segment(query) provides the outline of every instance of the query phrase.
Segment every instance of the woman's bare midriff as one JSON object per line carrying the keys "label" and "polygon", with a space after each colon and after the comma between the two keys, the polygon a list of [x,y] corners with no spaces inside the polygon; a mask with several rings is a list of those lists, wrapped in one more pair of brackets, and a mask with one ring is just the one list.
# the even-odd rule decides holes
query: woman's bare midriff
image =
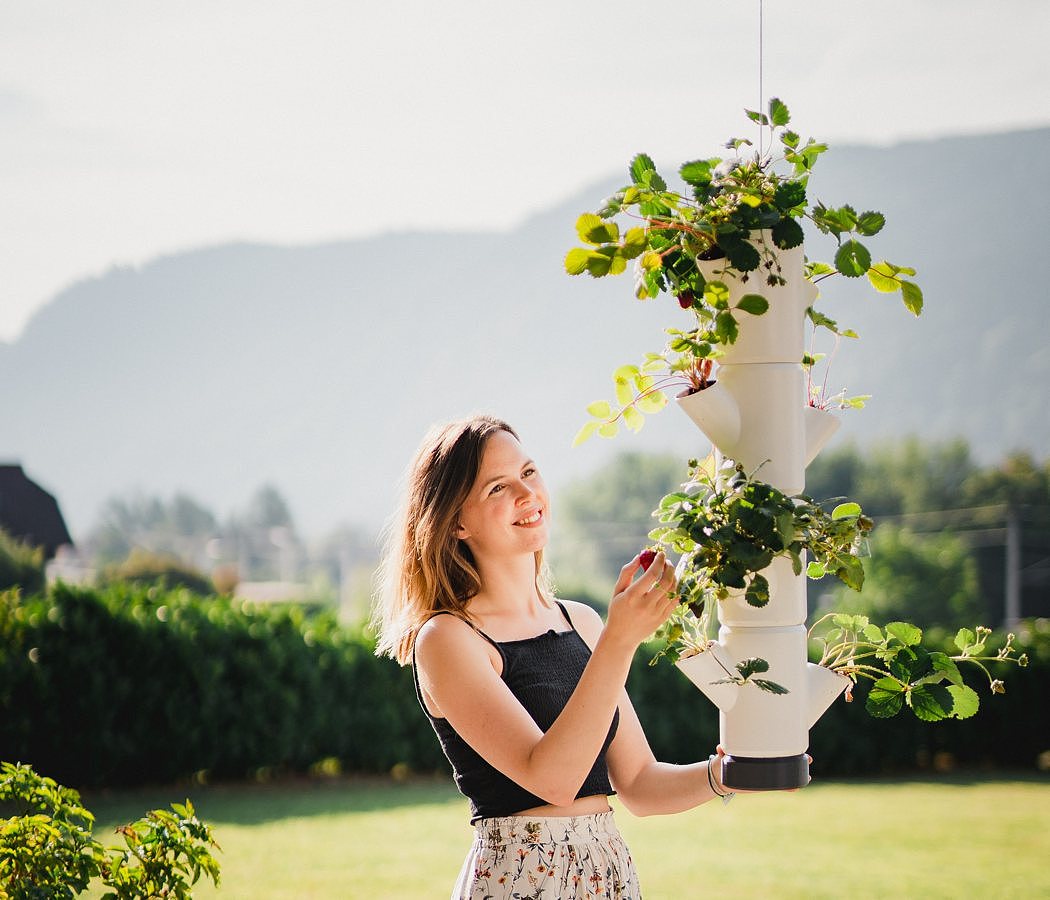
{"label": "woman's bare midriff", "polygon": [[581,816],[607,812],[611,811],[607,795],[591,795],[584,797],[578,798],[571,804],[567,806],[541,805],[512,814],[515,816],[552,817]]}

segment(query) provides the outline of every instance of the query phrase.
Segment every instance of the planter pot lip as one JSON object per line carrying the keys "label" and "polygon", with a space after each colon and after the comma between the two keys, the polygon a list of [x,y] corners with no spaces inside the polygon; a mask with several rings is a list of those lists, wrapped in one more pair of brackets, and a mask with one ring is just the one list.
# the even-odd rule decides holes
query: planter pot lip
{"label": "planter pot lip", "polygon": [[675,400],[682,401],[690,397],[695,396],[704,392],[717,385],[717,379],[709,379],[704,386],[694,389],[689,387],[685,387],[675,395]]}

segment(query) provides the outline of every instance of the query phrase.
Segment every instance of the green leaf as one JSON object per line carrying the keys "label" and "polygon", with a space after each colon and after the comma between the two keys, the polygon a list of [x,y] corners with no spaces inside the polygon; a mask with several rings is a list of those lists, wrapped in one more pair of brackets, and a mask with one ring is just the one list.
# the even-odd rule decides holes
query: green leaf
{"label": "green leaf", "polygon": [[874,624],[870,623],[863,626],[862,633],[867,641],[874,643],[882,643],[885,637],[881,628]]}
{"label": "green leaf", "polygon": [[598,429],[601,423],[595,420],[586,423],[576,434],[572,443],[573,447],[579,446],[593,436]]}
{"label": "green leaf", "polygon": [[804,233],[799,223],[793,218],[785,217],[778,221],[771,230],[773,241],[778,248],[785,250],[800,246],[804,240]]}
{"label": "green leaf", "polygon": [[974,632],[967,628],[960,628],[955,637],[954,642],[957,648],[963,652],[975,643],[976,639]]}
{"label": "green leaf", "polygon": [[647,173],[656,171],[655,163],[647,154],[639,153],[631,160],[629,171],[630,176],[635,183],[646,183],[644,180]]}
{"label": "green leaf", "polygon": [[769,592],[769,584],[767,579],[761,574],[755,574],[747,588],[745,594],[745,599],[748,605],[757,608],[761,608],[767,605],[770,599]]}
{"label": "green leaf", "polygon": [[952,711],[952,717],[960,719],[969,718],[978,711],[980,703],[978,693],[968,686],[952,684],[947,689],[953,700]]}
{"label": "green leaf", "polygon": [[790,693],[788,689],[780,684],[766,679],[754,678],[750,682],[765,692],[777,695],[784,695]]}
{"label": "green leaf", "polygon": [[728,309],[729,303],[730,293],[728,288],[723,281],[707,281],[704,287],[703,294],[704,299],[707,304],[714,308],[723,310]]}
{"label": "green leaf", "polygon": [[588,261],[593,252],[582,248],[574,248],[566,254],[564,265],[566,272],[571,275],[576,275],[580,274],[588,269]]}
{"label": "green leaf", "polygon": [[724,310],[716,315],[714,330],[715,335],[722,344],[732,344],[736,341],[739,331],[738,323],[730,311]]}
{"label": "green leaf", "polygon": [[601,437],[608,438],[614,438],[618,433],[619,429],[617,423],[605,423],[603,424],[599,424],[598,433]]}
{"label": "green leaf", "polygon": [[626,257],[632,259],[642,254],[646,247],[647,237],[645,229],[639,226],[628,229],[624,237],[623,246]]}
{"label": "green leaf", "polygon": [[913,282],[902,279],[900,283],[904,302],[907,308],[916,316],[920,315],[923,307],[923,295],[921,290],[918,285]]}
{"label": "green leaf", "polygon": [[941,685],[918,685],[908,692],[908,702],[917,718],[924,721],[939,721],[949,717],[952,713],[954,699],[948,688]]}
{"label": "green leaf", "polygon": [[647,414],[657,413],[667,405],[668,401],[667,395],[659,391],[653,391],[638,400],[636,404],[639,410]]}
{"label": "green leaf", "polygon": [[835,263],[840,273],[847,277],[860,277],[867,272],[871,264],[870,254],[864,246],[853,238],[844,242],[837,252],[835,258]]}
{"label": "green leaf", "polygon": [[752,110],[745,110],[746,117],[752,121],[761,125],[769,125],[769,120],[766,114]]}
{"label": "green leaf", "polygon": [[703,188],[710,184],[712,179],[712,171],[710,162],[703,160],[696,160],[684,163],[679,170],[679,174],[683,181],[691,186]]}
{"label": "green leaf", "polygon": [[922,641],[922,631],[917,627],[909,623],[901,622],[891,622],[884,627],[887,634],[900,640],[906,646],[916,646]]}
{"label": "green leaf", "polygon": [[641,265],[646,271],[651,272],[662,267],[662,258],[659,253],[651,250],[644,253],[641,258]]}
{"label": "green leaf", "polygon": [[793,149],[797,148],[800,140],[799,134],[793,131],[786,131],[781,135],[780,140],[785,147]]}
{"label": "green leaf", "polygon": [[897,276],[899,269],[884,260],[872,265],[867,272],[869,280],[875,289],[884,293],[892,293],[900,290],[901,285]]}
{"label": "green leaf", "polygon": [[904,696],[903,687],[894,679],[886,677],[876,681],[870,690],[865,705],[867,712],[875,718],[889,718],[895,716],[900,710],[903,704]]}
{"label": "green leaf", "polygon": [[824,566],[815,561],[812,561],[808,564],[806,572],[808,578],[815,579],[823,578],[827,574]]}
{"label": "green leaf", "polygon": [[738,310],[754,315],[762,315],[768,310],[769,306],[768,300],[760,295],[754,294],[747,294],[742,297],[735,307]]}
{"label": "green leaf", "polygon": [[946,679],[953,684],[960,685],[964,683],[961,673],[956,663],[946,654],[939,651],[930,653],[929,660],[933,669],[933,675],[927,676],[932,682]]}
{"label": "green leaf", "polygon": [[587,412],[592,416],[598,419],[606,419],[611,417],[613,413],[611,405],[608,401],[596,401],[586,407]]}
{"label": "green leaf", "polygon": [[868,211],[858,215],[856,228],[859,233],[865,236],[872,236],[878,233],[883,227],[885,223],[885,216],[877,211]]}
{"label": "green leaf", "polygon": [[740,240],[736,242],[726,241],[724,235],[719,242],[731,266],[741,272],[753,271],[759,267],[761,260],[758,250],[748,242]]}
{"label": "green leaf", "polygon": [[638,432],[644,425],[644,416],[633,406],[628,406],[623,411],[623,419],[627,428],[634,432]]}
{"label": "green leaf", "polygon": [[769,671],[769,664],[765,659],[757,657],[751,657],[740,661],[735,667],[742,678],[746,679],[757,673],[763,673]]}
{"label": "green leaf", "polygon": [[862,511],[860,505],[854,502],[848,502],[837,505],[832,512],[832,520],[839,520],[860,515]]}
{"label": "green leaf", "polygon": [[786,126],[790,121],[790,114],[787,106],[778,98],[772,98],[769,103],[769,118],[774,126]]}
{"label": "green leaf", "polygon": [[780,210],[785,212],[805,203],[806,197],[806,185],[800,181],[787,181],[779,184],[776,188],[774,194],[774,204]]}
{"label": "green leaf", "polygon": [[601,277],[609,274],[612,267],[613,259],[608,255],[595,252],[590,252],[587,258],[586,265],[588,273],[593,277]]}
{"label": "green leaf", "polygon": [[615,391],[616,399],[621,407],[626,406],[633,401],[635,394],[634,386],[632,381],[619,377],[615,379]]}
{"label": "green leaf", "polygon": [[585,242],[594,245],[600,245],[619,240],[619,226],[614,222],[609,222],[592,213],[584,213],[579,216],[576,223],[577,235]]}

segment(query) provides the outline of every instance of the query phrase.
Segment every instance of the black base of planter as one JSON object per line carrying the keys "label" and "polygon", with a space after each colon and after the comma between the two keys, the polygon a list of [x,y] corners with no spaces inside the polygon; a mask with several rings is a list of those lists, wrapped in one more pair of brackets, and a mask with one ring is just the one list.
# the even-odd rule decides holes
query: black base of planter
{"label": "black base of planter", "polygon": [[805,786],[809,781],[809,765],[806,753],[798,756],[769,758],[757,758],[725,756],[722,763],[722,783],[731,790],[773,791],[793,789]]}

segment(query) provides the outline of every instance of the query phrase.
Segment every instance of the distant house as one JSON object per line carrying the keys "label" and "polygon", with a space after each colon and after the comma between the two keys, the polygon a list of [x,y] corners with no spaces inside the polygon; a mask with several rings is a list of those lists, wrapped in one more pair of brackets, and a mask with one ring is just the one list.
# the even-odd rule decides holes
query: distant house
{"label": "distant house", "polygon": [[71,545],[72,541],[55,498],[27,477],[20,464],[0,464],[0,528],[15,538],[32,545],[43,547],[46,559],[53,558],[60,546]]}

